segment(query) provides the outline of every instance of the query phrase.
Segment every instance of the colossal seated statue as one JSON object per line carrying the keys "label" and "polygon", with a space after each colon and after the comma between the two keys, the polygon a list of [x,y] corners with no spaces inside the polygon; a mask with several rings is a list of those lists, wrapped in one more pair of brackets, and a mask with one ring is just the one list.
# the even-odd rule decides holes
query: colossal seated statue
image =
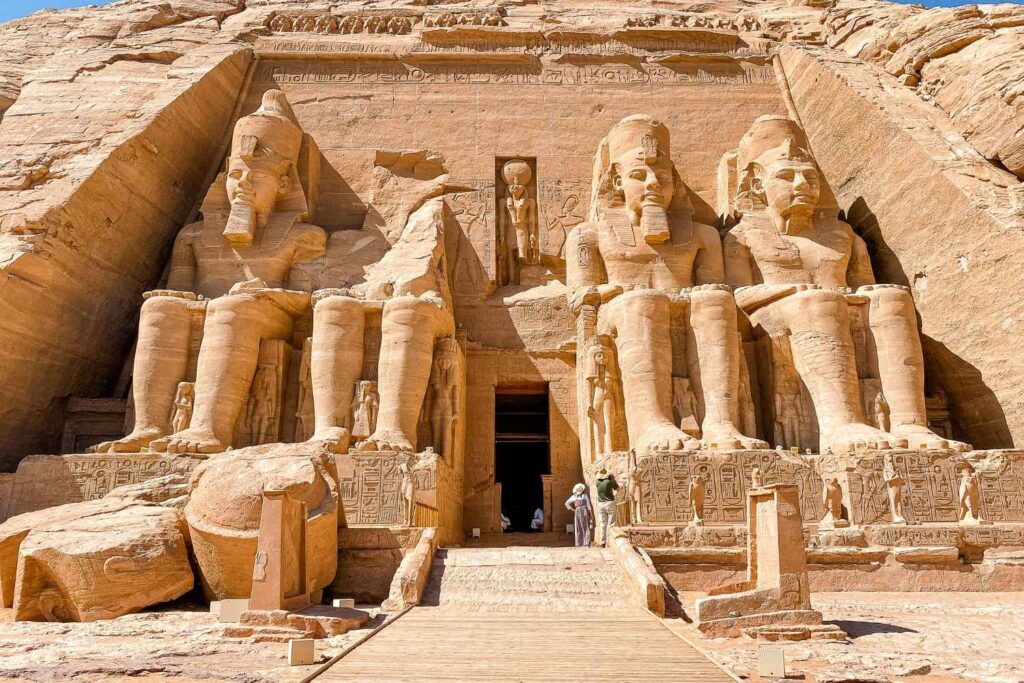
{"label": "colossal seated statue", "polygon": [[[434,365],[436,342],[455,334],[445,241],[458,229],[440,194],[446,176],[434,176],[443,169],[439,162],[434,171],[421,171],[435,183],[420,179],[407,180],[395,175],[379,185],[389,197],[376,192],[374,199],[416,207],[407,214],[394,210],[396,229],[381,231],[388,245],[383,256],[368,264],[351,263],[359,257],[332,249],[328,257],[329,265],[344,259],[343,270],[361,273],[347,288],[322,289],[314,293],[311,369],[316,431],[310,440],[327,443],[332,450],[343,451],[350,446],[355,387],[367,379],[361,375],[364,367],[364,335],[368,310],[381,310],[381,340],[379,352],[373,433],[355,445],[362,451],[408,451],[417,449],[417,428]],[[409,165],[424,152],[400,153],[392,165]],[[372,218],[368,218],[363,232],[373,232]],[[350,236],[338,234],[339,244]],[[385,166],[377,169],[387,176]]]}
{"label": "colossal seated statue", "polygon": [[[214,182],[203,205],[203,220],[182,229],[174,244],[167,289],[147,292],[142,309],[133,377],[135,427],[127,437],[98,445],[96,451],[133,452],[147,446],[156,451],[214,453],[231,447],[236,424],[245,404],[256,372],[261,341],[268,339],[291,340],[294,319],[308,309],[312,286],[303,267],[324,255],[327,235],[321,228],[304,223],[310,213],[297,169],[304,136],[282,91],[268,90],[258,111],[237,121],[227,171]],[[202,340],[197,361],[194,404],[189,427],[170,435],[177,386],[186,379],[194,324],[202,324]]]}
{"label": "colossal seated statue", "polygon": [[[737,304],[748,314],[756,332],[788,344],[797,373],[810,394],[818,422],[821,450],[840,452],[869,448],[911,447],[968,449],[965,444],[946,440],[927,429],[923,357],[913,299],[907,287],[875,282],[865,242],[833,212],[819,207],[821,180],[805,135],[796,123],[779,115],[760,117],[740,141],[736,160],[736,208],[743,213],[740,222],[726,235],[724,247],[727,282],[735,288]],[[859,386],[857,360],[847,307],[866,301],[869,371],[880,380],[882,394],[888,407],[888,432],[868,424]]]}
{"label": "colossal seated statue", "polygon": [[705,410],[700,434],[705,443],[723,449],[766,447],[766,443],[742,434],[738,428],[741,362],[735,303],[724,278],[720,238],[715,228],[692,221],[693,208],[671,158],[668,128],[646,115],[633,115],[618,122],[600,144],[595,161],[590,219],[570,232],[566,248],[571,309],[578,316],[585,307],[597,308],[597,330],[613,340],[620,372],[629,446],[638,450],[698,448],[699,442],[673,422],[673,341],[671,332],[673,311],[683,308],[692,341],[686,352],[695,357],[697,372],[689,380]]}

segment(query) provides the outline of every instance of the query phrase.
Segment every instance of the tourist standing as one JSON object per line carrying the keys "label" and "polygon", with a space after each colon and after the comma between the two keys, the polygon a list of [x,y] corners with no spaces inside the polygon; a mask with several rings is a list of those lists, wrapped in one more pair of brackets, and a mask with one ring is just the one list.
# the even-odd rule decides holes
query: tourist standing
{"label": "tourist standing", "polygon": [[620,487],[614,476],[608,472],[607,468],[602,466],[598,474],[597,484],[598,506],[598,523],[600,530],[600,545],[604,548],[607,544],[609,527],[615,525],[615,491]]}
{"label": "tourist standing", "polygon": [[593,513],[590,500],[583,483],[578,483],[573,488],[573,495],[568,498],[565,504],[566,508],[574,512],[574,521],[575,543],[576,547],[585,547],[591,544],[591,530],[593,523]]}

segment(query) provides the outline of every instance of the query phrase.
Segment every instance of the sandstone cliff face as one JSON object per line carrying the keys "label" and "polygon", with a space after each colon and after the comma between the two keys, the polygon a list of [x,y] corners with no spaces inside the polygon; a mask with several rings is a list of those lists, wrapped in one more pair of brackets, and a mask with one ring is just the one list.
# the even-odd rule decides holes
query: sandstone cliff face
{"label": "sandstone cliff face", "polygon": [[[42,13],[0,25],[0,315],[0,362],[6,380],[0,390],[0,469],[11,469],[26,453],[56,451],[62,402],[69,396],[109,396],[129,354],[141,292],[159,282],[174,233],[189,219],[224,154],[227,132],[246,95],[246,77],[261,40],[274,33],[293,33],[299,38],[334,29],[314,20],[325,13],[393,10],[398,20],[337,36],[365,51],[456,55],[484,51],[494,35],[511,35],[526,59],[562,59],[556,49],[573,33],[585,41],[618,39],[623,56],[641,41],[660,40],[659,31],[685,26],[701,32],[701,50],[732,46],[723,63],[758,62],[763,68],[782,45],[790,52],[781,69],[792,85],[794,114],[799,115],[844,211],[870,213],[884,251],[875,264],[884,280],[925,273],[928,289],[915,292],[932,347],[928,362],[955,378],[945,386],[961,409],[958,418],[978,446],[1024,441],[1024,405],[1019,398],[1024,368],[1014,354],[1024,341],[1019,268],[1020,177],[1024,177],[1024,85],[1024,10],[1017,4],[931,10],[870,0],[839,0],[834,4],[770,2],[663,3],[656,7],[615,3],[497,3],[489,7],[376,2],[357,8],[333,7],[327,3],[262,0],[125,0],[100,7]],[[865,155],[863,147],[891,129],[911,146],[888,148],[886,158],[922,161],[899,166],[906,177],[933,179],[912,188]],[[492,155],[516,141],[515,117],[529,115],[510,106],[494,131],[468,128],[490,138],[456,152],[467,157]],[[315,98],[306,107],[357,131],[373,114],[363,102],[345,101],[337,112]],[[843,98],[829,100],[812,80],[799,81],[810,72],[837,74]],[[646,108],[654,90],[638,98],[622,84],[607,89],[608,97],[628,99],[637,112]],[[370,166],[354,177],[344,201],[354,206],[373,175]],[[937,234],[957,252],[938,264],[933,251]],[[682,69],[702,52],[664,57],[668,69]],[[931,210],[922,186],[943,194],[942,217]],[[458,111],[438,105],[437,115],[471,127]],[[897,121],[907,107],[916,110],[914,129]],[[357,227],[361,217],[333,216],[333,223]],[[560,136],[574,136],[573,119],[566,115]],[[567,165],[588,164],[589,152],[565,159]],[[475,97],[459,95],[460,106],[480,106]],[[736,115],[729,105],[714,108],[724,117]],[[396,131],[396,139],[416,138],[413,131]],[[590,63],[603,64],[596,49]]]}

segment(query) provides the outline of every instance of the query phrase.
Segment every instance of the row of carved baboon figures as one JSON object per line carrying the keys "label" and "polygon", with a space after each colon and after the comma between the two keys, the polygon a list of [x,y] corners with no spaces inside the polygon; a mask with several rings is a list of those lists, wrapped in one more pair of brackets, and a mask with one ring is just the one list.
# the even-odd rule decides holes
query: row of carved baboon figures
{"label": "row of carved baboon figures", "polygon": [[760,30],[761,26],[755,18],[751,17],[732,18],[726,17],[702,15],[666,15],[656,14],[631,17],[626,20],[625,27],[629,28],[633,27],[648,28],[664,26],[744,31],[753,31]]}
{"label": "row of carved baboon figures", "polygon": [[[279,13],[271,19],[268,26],[272,31],[280,33],[302,32],[329,34],[356,34],[360,33],[402,35],[410,33],[417,20],[415,16],[361,15],[356,14],[341,16],[329,14],[289,16]],[[423,18],[423,27],[486,26],[504,26],[508,24],[498,12],[469,12],[455,13],[445,12]]]}

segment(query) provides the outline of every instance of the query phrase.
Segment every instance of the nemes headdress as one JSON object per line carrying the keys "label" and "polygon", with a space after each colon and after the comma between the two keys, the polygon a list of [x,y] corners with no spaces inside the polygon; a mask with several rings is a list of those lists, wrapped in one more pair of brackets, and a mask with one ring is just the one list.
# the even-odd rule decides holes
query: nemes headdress
{"label": "nemes headdress", "polygon": [[809,143],[803,130],[796,122],[786,117],[769,115],[758,118],[740,141],[738,149],[737,166],[742,175],[753,163],[765,168],[774,161],[787,160],[814,163]]}
{"label": "nemes headdress", "polygon": [[279,90],[269,90],[264,94],[261,107],[255,112],[240,119],[235,126],[232,143],[232,154],[248,159],[265,159],[272,162],[290,162],[294,164],[298,162],[303,136],[302,131],[294,120],[294,116],[283,92]]}
{"label": "nemes headdress", "polygon": [[607,136],[608,144],[609,163],[615,161],[635,158],[652,164],[660,158],[671,160],[670,138],[668,128],[662,123],[647,115],[628,116],[614,126]]}

